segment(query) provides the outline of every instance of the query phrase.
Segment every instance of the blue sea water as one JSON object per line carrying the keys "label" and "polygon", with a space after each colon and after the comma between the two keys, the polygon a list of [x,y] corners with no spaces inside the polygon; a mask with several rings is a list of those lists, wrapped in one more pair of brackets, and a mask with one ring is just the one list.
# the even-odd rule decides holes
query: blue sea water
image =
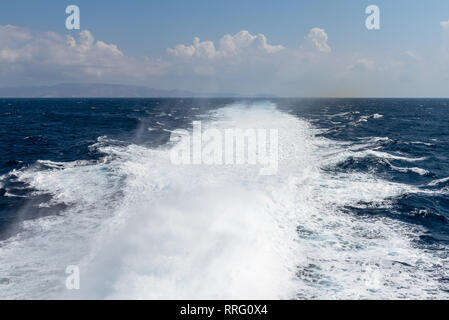
{"label": "blue sea water", "polygon": [[[449,130],[448,99],[93,99],[1,99],[0,104],[0,298],[161,298],[390,299],[432,299],[449,297]],[[178,128],[191,130],[193,120],[213,126],[230,127],[266,127],[280,129],[280,153],[279,174],[271,177],[258,176],[250,169],[207,166],[176,167],[169,164],[170,132]],[[65,268],[69,265],[81,265],[82,288],[75,293],[65,290]]]}

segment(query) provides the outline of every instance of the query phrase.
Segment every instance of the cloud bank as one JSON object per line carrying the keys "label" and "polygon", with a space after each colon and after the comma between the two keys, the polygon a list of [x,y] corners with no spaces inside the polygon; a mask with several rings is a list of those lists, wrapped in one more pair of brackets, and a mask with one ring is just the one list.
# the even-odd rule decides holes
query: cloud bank
{"label": "cloud bank", "polygon": [[[63,35],[52,32],[37,32],[22,27],[7,25],[0,27],[0,86],[37,85],[71,82],[98,83],[102,82],[145,85],[163,89],[175,89],[205,92],[252,94],[264,93],[285,96],[409,96],[417,95],[434,96],[447,96],[447,70],[436,67],[439,61],[447,64],[447,56],[444,51],[441,56],[422,57],[407,48],[395,55],[352,52],[340,52],[332,47],[328,33],[322,28],[314,27],[303,37],[298,36],[298,45],[294,48],[288,48],[280,44],[274,44],[263,34],[252,34],[244,29],[233,35],[226,34],[216,43],[195,37],[191,44],[179,44],[167,49],[164,55],[157,57],[136,57],[128,56],[114,44],[95,39],[93,34],[87,30],[80,31],[79,36]],[[449,30],[449,21],[439,23],[444,30]]]}

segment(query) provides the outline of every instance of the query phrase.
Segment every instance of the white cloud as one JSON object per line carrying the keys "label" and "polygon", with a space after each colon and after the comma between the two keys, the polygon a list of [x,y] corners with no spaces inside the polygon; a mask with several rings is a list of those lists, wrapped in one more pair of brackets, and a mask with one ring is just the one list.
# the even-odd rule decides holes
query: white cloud
{"label": "white cloud", "polygon": [[0,27],[0,38],[2,42],[2,51],[6,51],[15,56],[14,61],[33,61],[39,64],[61,64],[65,65],[73,63],[85,63],[91,65],[96,62],[107,61],[111,58],[118,57],[123,57],[123,54],[115,45],[95,40],[90,32],[85,30],[80,33],[78,41],[71,36],[62,36],[52,32],[40,33],[33,33],[25,29],[10,26]]}
{"label": "white cloud", "polygon": [[[200,92],[270,93],[294,96],[333,95],[368,95],[372,96],[400,94],[406,96],[408,92],[413,96],[419,92],[424,95],[447,95],[447,72],[440,67],[448,62],[437,56],[425,56],[409,51],[393,53],[378,53],[333,52],[328,43],[328,34],[322,28],[312,28],[297,48],[287,48],[278,44],[271,44],[264,34],[253,34],[244,30],[232,35],[226,34],[216,43],[195,38],[190,45],[180,44],[168,49],[162,57],[148,57],[138,58],[128,56],[115,45],[97,39],[86,29],[77,36],[63,35],[52,32],[37,32],[24,28],[9,25],[0,27],[0,86],[55,84],[59,82],[106,82],[144,85],[162,89],[179,89]],[[440,23],[445,28],[449,28],[449,21]]]}
{"label": "white cloud", "polygon": [[262,54],[270,54],[278,52],[286,48],[281,45],[272,45],[268,44],[266,36],[262,34],[252,35],[246,30],[242,30],[233,36],[229,35],[224,35],[220,41],[220,50],[224,55],[228,56],[232,56],[243,53]]}
{"label": "white cloud", "polygon": [[[35,33],[26,29],[17,27],[10,26],[0,27],[0,40],[2,44],[0,51],[0,64],[4,69],[12,68],[17,71],[22,69],[24,73],[34,70],[38,72],[39,67],[57,69],[61,67],[65,67],[64,72],[93,74],[100,76],[108,69],[113,68],[123,62],[124,55],[115,45],[106,43],[102,41],[96,41],[90,32],[85,30],[80,33],[78,40],[71,36],[62,36],[53,32]],[[43,70],[43,75],[50,70]]]}
{"label": "white cloud", "polygon": [[403,53],[405,57],[406,57],[412,60],[413,61],[420,61],[421,59],[415,52],[411,51],[404,51]]}
{"label": "white cloud", "polygon": [[445,29],[449,29],[449,19],[448,21],[444,21],[440,22],[440,26],[444,28]]}
{"label": "white cloud", "polygon": [[262,34],[252,35],[247,30],[242,30],[233,36],[228,34],[222,37],[219,42],[220,44],[218,51],[215,47],[215,44],[211,41],[202,41],[197,37],[195,37],[192,45],[178,45],[173,49],[171,48],[167,49],[168,54],[178,57],[213,59],[223,59],[237,56],[238,55],[252,55],[259,54],[259,55],[276,53],[286,48],[280,45],[270,45],[267,41],[266,36]]}
{"label": "white cloud", "polygon": [[[226,34],[219,40],[217,45],[211,41],[203,41],[196,37],[191,45],[180,44],[172,48],[167,49],[167,55],[162,59],[168,63],[166,71],[170,74],[174,74],[182,77],[194,74],[200,77],[205,77],[210,85],[212,75],[214,77],[213,82],[219,82],[221,86],[227,77],[232,77],[240,79],[247,79],[257,77],[256,75],[271,69],[273,74],[273,68],[279,59],[278,54],[286,50],[282,45],[275,45],[269,44],[265,35],[261,34],[253,35],[246,30],[242,30],[234,35]],[[235,90],[233,87],[228,90]]]}
{"label": "white cloud", "polygon": [[2,45],[2,47],[7,46],[15,45],[30,40],[32,37],[31,33],[27,30],[27,29],[10,25],[2,26],[0,24],[0,42]]}
{"label": "white cloud", "polygon": [[202,41],[197,37],[195,37],[192,45],[187,46],[182,44],[176,46],[174,49],[168,48],[167,51],[170,54],[179,57],[194,57],[211,59],[217,56],[217,52],[214,43],[211,41]]}
{"label": "white cloud", "polygon": [[312,49],[317,51],[326,53],[331,52],[331,48],[328,44],[327,42],[328,40],[328,36],[324,29],[322,29],[315,27],[310,30],[308,36],[304,37],[305,41],[305,44],[303,44],[303,48]]}
{"label": "white cloud", "polygon": [[375,62],[372,60],[365,58],[358,58],[354,64],[350,65],[348,69],[351,70],[373,70],[375,66]]}
{"label": "white cloud", "polygon": [[32,37],[29,31],[23,28],[8,25],[4,26],[0,26],[0,63],[3,61],[9,63],[13,63],[19,58],[21,46],[32,38]]}
{"label": "white cloud", "polygon": [[[285,49],[282,45],[271,45],[264,34],[253,35],[247,31],[243,30],[233,35],[224,35],[217,46],[211,41],[202,41],[196,37],[191,45],[180,44],[172,48],[167,49],[167,54],[159,58],[148,57],[142,58],[127,57],[116,45],[97,40],[88,30],[81,31],[78,36],[62,35],[52,32],[37,32],[27,29],[8,25],[0,27],[0,86],[43,83],[82,81],[103,81],[121,82],[126,81],[149,84],[153,81],[158,85],[157,77],[165,76],[174,80],[178,78],[182,79],[193,74],[200,78],[220,74],[233,75],[238,78],[247,72],[250,76],[265,68],[264,65],[271,69],[276,58],[270,58]],[[192,83],[196,82],[192,79],[186,82]]]}
{"label": "white cloud", "polygon": [[87,30],[81,31],[77,37],[69,35],[62,35],[52,32],[37,32],[24,28],[7,25],[8,26],[0,26],[0,77],[0,86],[16,85],[25,83],[30,84],[81,81],[117,81],[163,73],[162,69],[164,64],[149,58],[139,60],[125,55],[115,44],[111,44],[98,40]]}

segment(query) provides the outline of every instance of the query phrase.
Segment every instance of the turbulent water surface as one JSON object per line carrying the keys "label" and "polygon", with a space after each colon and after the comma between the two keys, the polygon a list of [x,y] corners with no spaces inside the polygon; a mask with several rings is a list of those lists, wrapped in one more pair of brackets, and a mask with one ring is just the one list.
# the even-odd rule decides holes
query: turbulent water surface
{"label": "turbulent water surface", "polygon": [[[449,131],[448,100],[426,99],[281,99],[259,100],[203,99],[0,99],[0,298],[177,298],[360,299],[417,299],[449,298],[448,248],[449,244]],[[201,121],[206,128],[277,128],[279,133],[279,168],[276,175],[261,175],[255,165],[174,165],[170,160],[170,132],[176,129],[192,130],[192,121]],[[81,273],[81,290],[68,291],[65,286],[67,265],[78,265]]]}

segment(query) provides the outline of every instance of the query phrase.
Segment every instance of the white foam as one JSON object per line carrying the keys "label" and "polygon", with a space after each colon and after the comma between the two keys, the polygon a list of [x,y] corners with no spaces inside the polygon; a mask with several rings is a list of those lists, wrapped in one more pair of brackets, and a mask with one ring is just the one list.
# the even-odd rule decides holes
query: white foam
{"label": "white foam", "polygon": [[443,183],[449,181],[449,177],[447,177],[443,178],[434,180],[429,183],[428,182],[428,186],[435,186],[441,183]]}
{"label": "white foam", "polygon": [[408,173],[412,172],[422,176],[430,174],[431,173],[427,170],[417,167],[400,167],[392,165],[388,160],[384,160],[387,162],[390,167],[390,168],[399,172],[406,173]]}
{"label": "white foam", "polygon": [[388,137],[369,137],[371,138],[366,138],[362,139],[362,140],[375,143],[381,141],[393,141]]}
{"label": "white foam", "polygon": [[374,150],[363,150],[365,151],[356,152],[352,155],[358,157],[374,156],[379,158],[388,159],[399,160],[409,162],[413,162],[422,161],[427,159],[427,157],[422,157],[414,158],[402,156],[394,155],[387,152],[385,152]]}
{"label": "white foam", "polygon": [[[140,146],[111,143],[104,137],[94,146],[107,154],[106,160],[95,163],[70,163],[53,165],[49,170],[26,169],[15,172],[19,180],[29,184],[40,192],[54,194],[54,201],[71,205],[62,216],[51,216],[23,223],[24,231],[0,244],[0,278],[9,280],[0,286],[0,298],[172,298],[176,299],[221,298],[235,299],[344,298],[417,298],[444,297],[437,279],[446,271],[442,258],[417,248],[413,242],[423,231],[418,227],[385,218],[353,216],[340,210],[343,206],[362,206],[361,202],[377,203],[378,207],[389,206],[388,198],[412,191],[409,186],[385,181],[368,174],[334,174],[323,172],[321,168],[338,162],[346,144],[315,137],[317,131],[307,122],[279,111],[270,103],[258,103],[251,106],[238,104],[219,109],[207,125],[225,128],[279,128],[279,171],[277,176],[259,176],[257,166],[173,166],[169,160],[169,145],[159,149],[151,149]],[[76,292],[64,290],[65,266],[74,264],[81,267],[81,290]]]}

